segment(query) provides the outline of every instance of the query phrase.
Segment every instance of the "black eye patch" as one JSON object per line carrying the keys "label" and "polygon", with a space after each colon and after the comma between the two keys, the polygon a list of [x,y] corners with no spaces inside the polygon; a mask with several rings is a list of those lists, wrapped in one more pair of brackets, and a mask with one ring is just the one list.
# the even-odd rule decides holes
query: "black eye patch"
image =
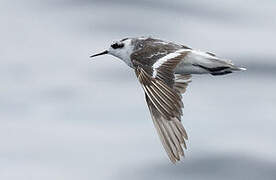
{"label": "black eye patch", "polygon": [[122,48],[124,47],[124,44],[123,43],[119,44],[117,43],[112,44],[111,46],[113,49]]}

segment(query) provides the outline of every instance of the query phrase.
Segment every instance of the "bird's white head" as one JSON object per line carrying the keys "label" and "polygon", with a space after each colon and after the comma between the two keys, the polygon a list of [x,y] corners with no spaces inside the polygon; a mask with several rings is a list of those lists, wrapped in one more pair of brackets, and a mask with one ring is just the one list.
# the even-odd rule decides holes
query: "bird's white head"
{"label": "bird's white head", "polygon": [[132,44],[132,39],[130,38],[125,38],[121,40],[113,42],[108,49],[100,53],[90,56],[91,58],[97,56],[107,54],[113,55],[113,56],[117,57],[125,62],[127,65],[132,66],[132,63],[130,59],[130,56],[133,51],[134,46]]}

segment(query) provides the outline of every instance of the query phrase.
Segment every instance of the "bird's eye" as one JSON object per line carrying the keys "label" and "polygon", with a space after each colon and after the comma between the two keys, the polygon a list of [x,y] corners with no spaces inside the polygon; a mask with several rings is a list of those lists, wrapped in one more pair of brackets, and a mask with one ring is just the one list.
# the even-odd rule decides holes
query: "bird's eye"
{"label": "bird's eye", "polygon": [[124,46],[124,44],[122,43],[115,43],[110,46],[114,49],[121,48],[125,47]]}

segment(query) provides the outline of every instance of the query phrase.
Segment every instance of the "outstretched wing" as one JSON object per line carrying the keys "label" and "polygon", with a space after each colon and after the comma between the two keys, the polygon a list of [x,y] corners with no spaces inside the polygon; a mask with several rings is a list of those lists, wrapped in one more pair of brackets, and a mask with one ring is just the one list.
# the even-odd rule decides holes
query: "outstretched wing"
{"label": "outstretched wing", "polygon": [[175,77],[174,73],[174,69],[182,59],[186,56],[186,52],[184,51],[178,51],[169,54],[158,60],[154,63],[152,67],[144,66],[141,64],[134,62],[135,71],[139,81],[144,89],[146,99],[153,121],[163,145],[171,161],[175,162],[180,159],[181,156],[184,156],[184,152],[182,146],[186,147],[185,140],[188,140],[187,134],[181,122],[182,110],[183,106],[181,93],[183,93],[187,86],[187,76],[181,76]]}

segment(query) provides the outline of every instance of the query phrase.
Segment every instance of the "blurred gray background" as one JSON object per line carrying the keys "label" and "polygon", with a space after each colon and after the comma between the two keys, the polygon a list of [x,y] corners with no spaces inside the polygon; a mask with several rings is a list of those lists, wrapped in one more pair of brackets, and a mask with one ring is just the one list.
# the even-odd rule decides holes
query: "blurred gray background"
{"label": "blurred gray background", "polygon": [[[174,179],[213,180],[276,179],[276,122],[275,118],[276,92],[276,4],[275,0],[258,1],[254,0],[246,1],[236,0],[228,1],[210,0],[206,1],[194,0],[183,1],[149,0],[134,1],[126,0],[108,1],[94,0],[0,0],[0,7],[0,180],[23,180],[38,179],[42,180],[109,179]],[[185,159],[175,165],[171,164],[164,151],[156,133],[144,100],[144,94],[132,70],[116,58],[109,56],[103,56],[92,60],[88,58],[91,54],[99,52],[107,48],[113,40],[142,35],[151,36],[188,45],[196,49],[213,52],[219,56],[231,59],[238,65],[247,67],[248,71],[222,76],[194,76],[193,81],[183,99],[185,106],[183,122],[189,135],[189,141]]]}

